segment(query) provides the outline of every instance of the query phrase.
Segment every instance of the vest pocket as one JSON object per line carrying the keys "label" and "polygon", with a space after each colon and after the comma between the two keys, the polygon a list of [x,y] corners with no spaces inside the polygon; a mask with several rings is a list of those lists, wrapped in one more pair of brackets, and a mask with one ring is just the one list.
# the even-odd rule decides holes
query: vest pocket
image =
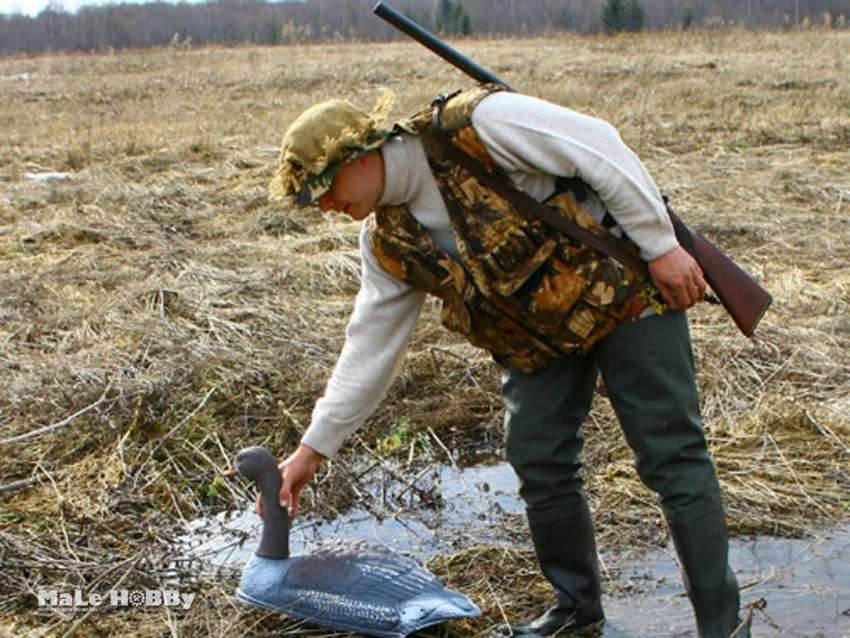
{"label": "vest pocket", "polygon": [[573,307],[587,292],[591,279],[581,273],[582,259],[577,263],[572,263],[569,247],[559,245],[558,240],[552,237],[534,241],[523,228],[515,228],[498,242],[490,251],[480,257],[480,266],[475,273],[476,283],[484,290],[488,289],[499,298],[493,300],[512,315],[518,317],[533,331],[551,337],[563,333],[565,320]]}
{"label": "vest pocket", "polygon": [[536,285],[525,290],[518,297],[517,301],[523,304],[537,326],[538,330],[548,335],[556,335],[562,332],[565,319],[582,297],[587,289],[589,282],[567,263],[553,256]]}
{"label": "vest pocket", "polygon": [[546,239],[543,243],[536,247],[532,241],[523,231],[519,229],[493,248],[490,253],[483,255],[481,260],[485,270],[484,278],[491,289],[503,297],[510,297],[526,284],[531,277],[548,261],[557,247],[557,242],[551,238]]}
{"label": "vest pocket", "polygon": [[617,322],[605,313],[597,309],[590,304],[579,302],[575,306],[566,321],[556,339],[559,344],[567,344],[572,347],[578,346],[583,352],[588,351],[598,340],[611,332],[615,327]]}

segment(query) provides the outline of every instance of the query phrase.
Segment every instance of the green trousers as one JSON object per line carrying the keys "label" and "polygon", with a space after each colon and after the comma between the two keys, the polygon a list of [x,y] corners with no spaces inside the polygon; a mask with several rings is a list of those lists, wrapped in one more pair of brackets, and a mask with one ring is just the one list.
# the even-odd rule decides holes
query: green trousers
{"label": "green trousers", "polygon": [[690,521],[723,508],[713,463],[707,449],[701,420],[687,320],[683,312],[670,312],[621,325],[587,354],[559,357],[543,370],[530,375],[511,369],[503,374],[502,393],[506,409],[506,456],[520,479],[520,493],[532,517],[579,511],[584,505],[585,497],[580,473],[582,441],[581,425],[589,410],[598,376],[600,372],[627,441],[635,454],[635,465],[642,482],[658,494],[669,523]]}

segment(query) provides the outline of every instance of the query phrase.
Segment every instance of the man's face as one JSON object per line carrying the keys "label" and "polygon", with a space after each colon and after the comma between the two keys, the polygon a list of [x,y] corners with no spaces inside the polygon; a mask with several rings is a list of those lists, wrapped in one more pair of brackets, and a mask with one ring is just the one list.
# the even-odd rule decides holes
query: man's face
{"label": "man's face", "polygon": [[382,195],[384,184],[384,171],[382,154],[378,149],[350,162],[340,169],[336,175],[330,190],[318,199],[319,208],[324,212],[332,210],[346,214],[355,220],[361,220],[368,216],[374,209]]}

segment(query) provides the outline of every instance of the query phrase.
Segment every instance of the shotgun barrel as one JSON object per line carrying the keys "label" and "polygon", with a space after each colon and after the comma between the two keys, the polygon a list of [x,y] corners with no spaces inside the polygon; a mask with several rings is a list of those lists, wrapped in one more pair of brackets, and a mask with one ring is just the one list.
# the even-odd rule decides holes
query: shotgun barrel
{"label": "shotgun barrel", "polygon": [[497,76],[468,58],[452,47],[441,40],[409,18],[380,0],[374,8],[374,13],[402,32],[414,39],[463,72],[481,83],[497,83],[513,91],[509,85]]}

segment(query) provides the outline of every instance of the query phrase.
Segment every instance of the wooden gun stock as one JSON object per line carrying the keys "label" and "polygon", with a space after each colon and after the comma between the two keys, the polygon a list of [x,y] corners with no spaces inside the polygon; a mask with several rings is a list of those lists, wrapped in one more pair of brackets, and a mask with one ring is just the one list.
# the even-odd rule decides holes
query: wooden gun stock
{"label": "wooden gun stock", "polygon": [[772,296],[716,246],[696,231],[691,230],[668,205],[667,210],[673,224],[676,236],[680,244],[699,264],[707,282],[716,296],[744,335],[748,337],[752,336],[760,320],[772,302]]}

